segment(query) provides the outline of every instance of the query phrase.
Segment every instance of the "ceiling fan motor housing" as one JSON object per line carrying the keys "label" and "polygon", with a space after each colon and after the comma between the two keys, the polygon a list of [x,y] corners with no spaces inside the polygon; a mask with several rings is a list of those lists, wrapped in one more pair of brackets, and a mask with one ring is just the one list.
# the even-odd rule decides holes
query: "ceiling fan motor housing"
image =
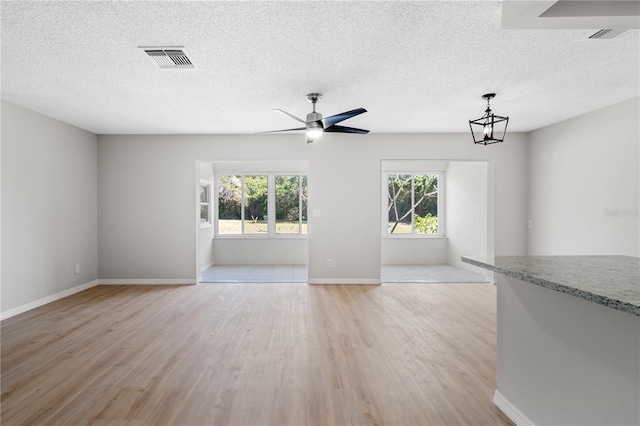
{"label": "ceiling fan motor housing", "polygon": [[321,113],[316,112],[312,112],[307,114],[306,119],[307,124],[307,128],[314,127],[316,127],[323,128],[322,119],[323,118]]}

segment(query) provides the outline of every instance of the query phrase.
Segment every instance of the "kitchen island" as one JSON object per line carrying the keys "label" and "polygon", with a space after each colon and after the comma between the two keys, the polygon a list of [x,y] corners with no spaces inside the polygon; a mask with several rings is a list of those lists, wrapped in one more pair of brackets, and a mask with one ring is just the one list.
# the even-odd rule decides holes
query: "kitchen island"
{"label": "kitchen island", "polygon": [[490,258],[469,256],[461,258],[464,262],[497,272],[497,336],[498,342],[497,383],[494,401],[516,424],[610,425],[617,424],[640,425],[640,258],[624,256],[499,256]]}

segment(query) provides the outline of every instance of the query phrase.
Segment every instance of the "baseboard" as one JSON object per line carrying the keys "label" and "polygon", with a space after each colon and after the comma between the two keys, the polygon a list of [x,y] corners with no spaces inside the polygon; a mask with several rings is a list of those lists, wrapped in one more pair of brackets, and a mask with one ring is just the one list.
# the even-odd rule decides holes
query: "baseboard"
{"label": "baseboard", "polygon": [[196,280],[191,278],[189,279],[102,279],[98,280],[98,285],[191,285],[196,284]]}
{"label": "baseboard", "polygon": [[1,321],[36,308],[55,301],[85,290],[98,285],[99,280],[94,280],[89,282],[40,299],[17,307],[4,312],[0,313],[0,321]]}
{"label": "baseboard", "polygon": [[514,406],[497,390],[494,393],[493,402],[504,414],[518,426],[534,426],[533,422],[531,421],[521,412]]}
{"label": "baseboard", "polygon": [[344,284],[351,285],[377,285],[381,284],[381,279],[345,279],[337,278],[339,279],[331,278],[315,278],[313,279],[308,279],[308,284],[321,284],[340,285]]}

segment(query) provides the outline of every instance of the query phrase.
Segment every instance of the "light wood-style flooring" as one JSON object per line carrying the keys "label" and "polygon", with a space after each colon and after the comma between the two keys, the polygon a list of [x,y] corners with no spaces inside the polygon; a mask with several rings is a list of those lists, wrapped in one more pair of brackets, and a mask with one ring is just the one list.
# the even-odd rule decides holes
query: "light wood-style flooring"
{"label": "light wood-style flooring", "polygon": [[1,425],[263,425],[411,425],[512,424],[492,403],[495,381],[496,345],[495,286],[488,284],[327,285],[271,284],[202,284],[195,286],[99,286],[1,322]]}

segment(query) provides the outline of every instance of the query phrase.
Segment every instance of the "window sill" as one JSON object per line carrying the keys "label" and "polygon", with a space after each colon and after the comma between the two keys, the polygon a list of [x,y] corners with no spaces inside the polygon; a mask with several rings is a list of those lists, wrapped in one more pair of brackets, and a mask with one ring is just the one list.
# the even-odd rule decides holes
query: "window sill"
{"label": "window sill", "polygon": [[205,229],[213,227],[211,223],[201,223],[200,225],[200,229]]}
{"label": "window sill", "polygon": [[232,240],[236,239],[251,240],[263,240],[267,239],[272,240],[295,239],[307,239],[307,234],[301,235],[230,235],[227,234],[223,235],[215,235],[215,238],[220,239],[227,239]]}
{"label": "window sill", "polygon": [[403,234],[398,234],[394,235],[385,234],[381,236],[384,239],[439,239],[448,239],[448,236],[428,235]]}

